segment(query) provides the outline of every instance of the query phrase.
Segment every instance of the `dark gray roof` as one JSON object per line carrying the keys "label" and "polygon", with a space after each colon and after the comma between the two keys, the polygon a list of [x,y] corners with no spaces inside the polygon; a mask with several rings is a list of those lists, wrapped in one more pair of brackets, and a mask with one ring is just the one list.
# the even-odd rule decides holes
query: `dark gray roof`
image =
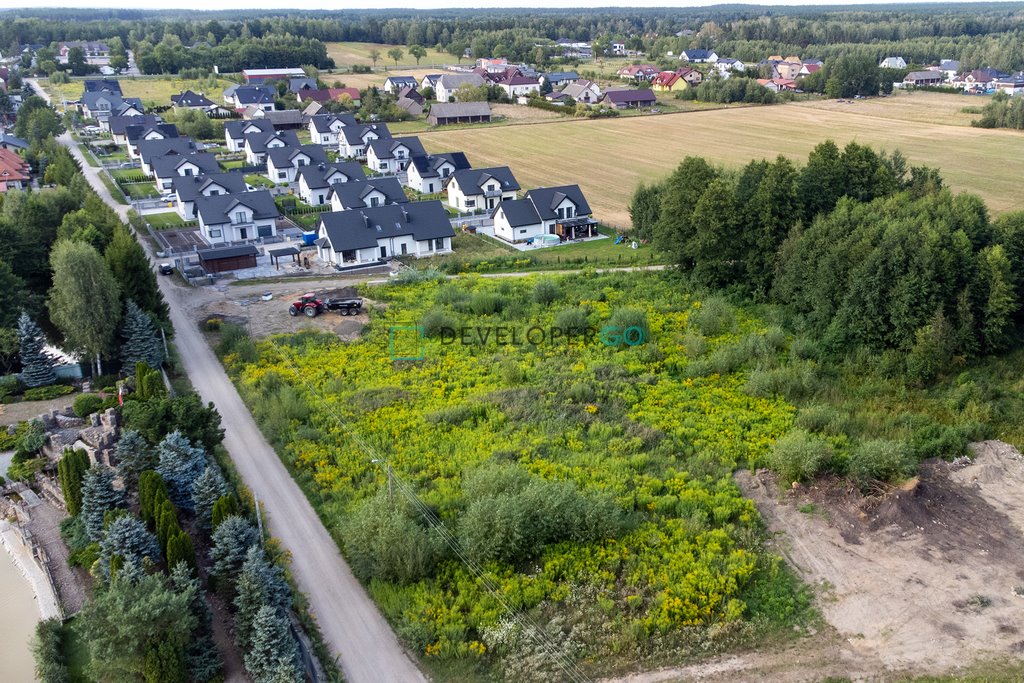
{"label": "dark gray roof", "polygon": [[645,89],[638,89],[636,90],[614,90],[606,91],[604,98],[615,104],[623,104],[637,102],[656,102],[656,95],[651,90]]}
{"label": "dark gray roof", "polygon": [[175,154],[166,155],[153,158],[150,163],[155,176],[165,178],[178,175],[177,170],[181,165],[190,162],[198,167],[200,174],[220,172],[221,168],[214,155],[208,152],[195,152],[183,155]]}
{"label": "dark gray roof", "polygon": [[503,200],[499,204],[491,213],[492,217],[497,211],[501,210],[504,214],[507,221],[511,227],[516,227],[539,224],[541,220],[532,201],[528,199],[519,199],[517,200]]}
{"label": "dark gray roof", "polygon": [[232,258],[236,258],[240,256],[255,255],[259,255],[259,249],[254,245],[249,244],[243,245],[218,247],[197,251],[200,261],[208,261]]}
{"label": "dark gray roof", "polygon": [[81,101],[89,110],[98,110],[98,103],[102,100],[106,100],[110,105],[112,111],[120,107],[125,102],[120,93],[114,93],[104,90],[99,91],[84,92]]}
{"label": "dark gray roof", "polygon": [[316,89],[317,87],[316,80],[308,77],[294,77],[289,79],[289,92],[296,92],[302,89]]}
{"label": "dark gray roof", "polygon": [[254,133],[245,134],[245,143],[254,153],[261,153],[267,151],[267,144],[274,139],[278,139],[285,143],[285,147],[297,147],[302,146],[295,131],[291,130],[277,131]]}
{"label": "dark gray roof", "polygon": [[389,76],[386,80],[399,87],[410,86],[415,87],[418,82],[415,77],[407,76]]}
{"label": "dark gray roof", "polygon": [[165,138],[175,138],[179,137],[179,132],[175,124],[161,123],[148,125],[131,124],[124,128],[124,133],[128,142],[134,142],[145,138],[145,136],[154,131],[158,132]]}
{"label": "dark gray roof", "polygon": [[567,197],[576,207],[575,214],[580,215],[590,215],[592,211],[579,186],[575,184],[571,185],[543,188],[536,188],[527,192],[526,198],[531,200],[536,207],[538,215],[544,220],[551,220],[557,218],[555,210],[560,203]]}
{"label": "dark gray roof", "polygon": [[112,134],[124,134],[127,126],[131,125],[152,126],[161,122],[161,117],[154,115],[149,115],[133,116],[111,116],[108,120],[108,125]]}
{"label": "dark gray roof", "polygon": [[200,107],[204,108],[214,106],[216,104],[203,95],[190,90],[187,90],[175,95],[170,96],[171,101],[175,106],[186,107]]}
{"label": "dark gray roof", "polygon": [[[231,139],[242,140],[244,136],[243,133],[247,128],[254,127],[260,132],[267,133],[272,133],[274,130],[273,122],[266,120],[256,119],[254,120],[237,120],[227,121],[224,126],[226,135]],[[257,132],[253,130],[253,135]]]}
{"label": "dark gray roof", "polygon": [[22,149],[26,149],[30,146],[27,141],[5,132],[0,131],[0,145],[10,147],[14,147]]}
{"label": "dark gray roof", "polygon": [[320,214],[319,227],[323,227],[333,251],[338,252],[354,249],[373,248],[378,245],[378,240],[411,235],[416,241],[452,237],[454,233],[447,212],[439,201],[428,201]]}
{"label": "dark gray roof", "polygon": [[302,123],[302,112],[297,109],[288,109],[286,110],[276,110],[263,112],[263,118],[271,121],[275,126],[288,125],[297,125]]}
{"label": "dark gray roof", "polygon": [[713,52],[705,49],[692,49],[683,51],[681,54],[691,61],[701,59],[707,60]]}
{"label": "dark gray roof", "polygon": [[195,146],[191,139],[186,137],[178,137],[159,140],[142,140],[138,142],[137,146],[139,154],[143,162],[150,163],[154,158],[170,154],[186,154],[196,150]]}
{"label": "dark gray roof", "polygon": [[83,93],[92,92],[106,91],[120,95],[123,94],[118,79],[85,79],[83,82]]}
{"label": "dark gray roof", "polygon": [[323,147],[319,145],[310,144],[308,145],[294,146],[279,148],[271,148],[267,150],[267,155],[270,162],[278,169],[288,166],[293,166],[295,157],[301,154],[305,154],[310,160],[311,164],[327,163],[327,157]]}
{"label": "dark gray roof", "polygon": [[117,115],[126,115],[125,112],[132,108],[140,112],[144,112],[144,107],[140,98],[123,98],[120,105],[114,108],[113,112]]}
{"label": "dark gray roof", "polygon": [[490,105],[486,102],[465,102],[463,103],[436,103],[431,106],[430,112],[430,116],[436,118],[449,118],[472,117],[491,116]]}
{"label": "dark gray roof", "polygon": [[301,167],[298,172],[300,177],[304,179],[307,186],[311,189],[325,188],[331,185],[326,178],[334,172],[339,172],[352,181],[361,181],[366,178],[362,165],[354,161],[342,161],[330,163],[323,163]]}
{"label": "dark gray roof", "polygon": [[576,71],[569,71],[567,72],[548,72],[544,77],[550,82],[561,82],[571,80],[577,80],[579,77]]}
{"label": "dark gray roof", "polygon": [[221,187],[225,193],[231,194],[246,192],[245,176],[241,173],[235,172],[228,172],[224,173],[212,173],[199,176],[178,176],[173,179],[173,188],[177,194],[180,201],[192,201],[199,196],[203,196],[204,191],[213,185]]}
{"label": "dark gray roof", "polygon": [[230,222],[233,212],[240,204],[252,210],[255,219],[275,218],[280,214],[269,191],[265,190],[195,198],[196,210],[205,225],[216,225]]}
{"label": "dark gray roof", "polygon": [[371,148],[378,159],[385,159],[394,157],[394,152],[398,147],[403,146],[408,149],[408,156],[423,155],[427,154],[418,137],[410,136],[411,137],[389,138],[382,138],[369,142],[367,146],[368,152]]}
{"label": "dark gray roof", "polygon": [[366,124],[355,126],[347,126],[342,129],[341,133],[349,144],[358,145],[363,144],[363,134],[369,130],[374,132],[381,138],[389,138],[393,136],[385,123],[375,123],[373,124]]}
{"label": "dark gray roof", "polygon": [[482,193],[489,181],[496,181],[502,191],[519,191],[520,186],[508,166],[481,169],[465,169],[456,171],[451,178],[456,180],[463,193],[470,196]]}
{"label": "dark gray roof", "polygon": [[343,207],[350,209],[363,208],[367,206],[365,200],[368,195],[375,190],[381,192],[385,197],[384,204],[397,204],[409,202],[399,181],[394,177],[384,177],[382,178],[367,178],[363,181],[339,183],[335,183],[331,186],[332,196],[337,195]]}
{"label": "dark gray roof", "polygon": [[241,85],[234,89],[232,94],[239,106],[245,106],[253,104],[260,104],[271,103],[275,101],[276,90],[269,86],[245,85]]}
{"label": "dark gray roof", "polygon": [[465,154],[461,152],[452,152],[433,155],[418,155],[411,158],[411,164],[416,167],[417,172],[421,178],[439,177],[439,167],[446,161],[451,163],[454,167],[455,171],[472,168]]}
{"label": "dark gray roof", "polygon": [[313,116],[310,120],[313,124],[316,131],[322,133],[326,133],[331,131],[330,125],[336,120],[341,121],[346,127],[359,125],[354,116],[350,114],[322,114]]}

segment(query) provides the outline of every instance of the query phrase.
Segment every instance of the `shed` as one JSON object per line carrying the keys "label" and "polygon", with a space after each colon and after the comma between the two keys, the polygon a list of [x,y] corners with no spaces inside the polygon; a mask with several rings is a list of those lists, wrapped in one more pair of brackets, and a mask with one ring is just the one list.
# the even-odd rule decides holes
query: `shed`
{"label": "shed", "polygon": [[214,248],[198,251],[200,265],[209,273],[216,273],[256,267],[256,259],[259,253],[259,249],[253,245],[241,245]]}
{"label": "shed", "polygon": [[432,105],[428,117],[428,121],[432,126],[461,123],[489,122],[491,118],[491,111],[487,102],[466,102],[464,103],[439,103]]}

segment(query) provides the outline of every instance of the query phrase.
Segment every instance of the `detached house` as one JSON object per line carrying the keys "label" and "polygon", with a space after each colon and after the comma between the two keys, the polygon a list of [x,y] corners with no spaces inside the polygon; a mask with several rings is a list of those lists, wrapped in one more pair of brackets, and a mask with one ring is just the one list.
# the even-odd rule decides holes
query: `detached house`
{"label": "detached house", "polygon": [[197,211],[195,203],[196,198],[201,196],[205,197],[232,194],[240,194],[247,191],[244,175],[240,173],[230,172],[226,173],[213,173],[196,176],[176,176],[173,180],[172,188],[177,198],[176,212],[183,220],[193,220],[197,218]]}
{"label": "detached house", "polygon": [[123,96],[121,87],[117,79],[85,79],[83,82],[83,94],[90,92],[98,92],[102,91]]}
{"label": "detached house", "polygon": [[136,147],[138,155],[141,161],[141,171],[148,176],[153,175],[152,162],[156,158],[168,155],[186,155],[196,151],[195,144],[188,138],[181,137],[158,140],[147,140],[138,142]]}
{"label": "detached house", "polygon": [[339,131],[338,140],[339,155],[344,158],[362,159],[366,157],[366,145],[373,140],[393,137],[385,123],[375,123],[352,126],[346,126]]}
{"label": "detached house", "polygon": [[745,71],[747,67],[745,63],[735,58],[719,58],[715,64],[715,68],[722,76],[726,78],[732,73]]}
{"label": "detached house", "polygon": [[301,144],[295,132],[290,130],[284,131],[273,130],[269,133],[262,132],[246,134],[243,148],[246,155],[247,164],[257,165],[262,164],[266,161],[267,152],[271,149],[289,147],[299,147]]}
{"label": "detached house", "polygon": [[472,73],[445,73],[438,80],[435,89],[435,99],[440,103],[446,103],[454,101],[456,93],[459,87],[465,85],[476,88],[487,84],[489,82],[478,74]]}
{"label": "detached house", "polygon": [[425,194],[433,194],[442,190],[446,179],[456,171],[472,168],[464,153],[459,152],[425,155],[413,156],[407,169],[407,175],[406,186]]}
{"label": "detached house", "polygon": [[518,97],[527,97],[532,94],[540,93],[540,81],[535,78],[523,76],[515,76],[500,80],[497,84],[507,95],[510,99],[514,99]]}
{"label": "detached house", "polygon": [[542,76],[542,80],[550,84],[553,89],[558,90],[569,84],[574,83],[580,79],[576,71],[570,71],[568,72],[550,72]]}
{"label": "detached house", "polygon": [[141,116],[112,116],[108,118],[105,127],[111,134],[114,143],[120,145],[127,145],[126,129],[130,126],[139,126],[148,127],[155,126],[162,123],[162,119],[158,116],[154,115],[145,115]]}
{"label": "detached house", "polygon": [[304,166],[298,169],[299,196],[308,204],[316,206],[328,204],[332,185],[336,184],[361,182],[367,179],[361,163],[350,161],[343,162],[323,163]]}
{"label": "detached house", "polygon": [[7,149],[0,149],[0,192],[5,192],[10,189],[24,189],[31,180],[31,167],[19,154]]}
{"label": "detached house", "polygon": [[296,147],[276,147],[267,149],[267,168],[266,177],[276,183],[291,183],[297,180],[297,172],[302,167],[329,162],[324,149],[318,145],[309,144]]}
{"label": "detached house", "polygon": [[395,94],[404,87],[411,87],[415,88],[418,84],[417,78],[410,76],[390,76],[384,81],[383,88],[384,92],[391,94]]}
{"label": "detached house", "polygon": [[529,191],[522,199],[502,201],[493,212],[495,235],[509,242],[520,242],[544,234],[556,234],[564,240],[595,236],[597,224],[591,217],[591,209],[578,185],[569,185],[549,188],[540,188]]}
{"label": "detached house", "polygon": [[367,178],[361,181],[353,182],[341,182],[332,184],[329,199],[329,203],[334,211],[358,209],[405,203],[409,201],[397,179],[392,176],[382,178]]}
{"label": "detached house", "polygon": [[718,61],[718,56],[714,51],[702,49],[683,50],[680,54],[680,58],[685,61],[692,63],[714,63]]}
{"label": "detached house", "polygon": [[651,81],[651,89],[655,91],[664,92],[676,92],[684,90],[688,88],[689,84],[679,73],[672,71],[663,71]]}
{"label": "detached house", "polygon": [[105,90],[93,91],[84,93],[80,103],[81,112],[84,117],[97,120],[102,124],[111,116],[143,115],[144,109],[140,99],[136,98],[123,98],[119,95]]}
{"label": "detached house", "polygon": [[405,170],[409,163],[410,158],[415,155],[425,155],[426,153],[418,137],[403,137],[401,138],[387,138],[372,140],[367,143],[366,152],[367,167],[379,173],[397,173]]}
{"label": "detached house", "polygon": [[454,233],[446,211],[439,201],[428,201],[320,214],[316,244],[321,259],[339,266],[350,266],[376,263],[394,256],[410,255],[419,257],[451,252],[451,243]]}
{"label": "detached house", "polygon": [[436,92],[437,84],[443,74],[427,74],[421,80],[419,89],[422,90],[429,88]]}
{"label": "detached house", "polygon": [[277,92],[273,87],[257,85],[239,85],[226,88],[223,97],[226,104],[237,111],[246,109],[247,107],[252,106],[263,111],[273,111]]}
{"label": "detached house", "polygon": [[566,86],[562,91],[563,94],[571,98],[577,103],[592,104],[596,104],[601,98],[603,94],[601,88],[594,82],[587,80],[580,80]]}
{"label": "detached house", "polygon": [[269,191],[268,190],[208,196],[198,196],[194,199],[201,234],[210,244],[255,240],[276,236],[276,222],[279,215],[278,209]]}
{"label": "detached house", "polygon": [[601,101],[604,105],[618,109],[649,107],[657,103],[656,97],[651,90],[642,89],[638,90],[613,90],[607,91]]}
{"label": "detached house", "polygon": [[933,86],[940,85],[943,81],[943,75],[941,71],[914,71],[908,73],[902,82],[904,86],[920,87],[921,86]]}
{"label": "detached house", "polygon": [[138,158],[138,142],[145,141],[179,138],[179,133],[175,124],[161,123],[147,126],[136,124],[129,125],[124,128],[123,134],[130,158]]}
{"label": "detached house", "polygon": [[520,186],[508,166],[488,168],[456,170],[446,182],[449,206],[463,212],[474,211],[480,209],[493,209],[500,201],[515,199]]}
{"label": "detached house", "polygon": [[207,152],[192,152],[187,154],[170,154],[152,158],[151,165],[156,187],[160,191],[166,191],[172,189],[174,179],[178,177],[190,177],[219,172],[221,169],[214,155]]}
{"label": "detached house", "polygon": [[170,97],[172,105],[175,109],[195,109],[206,110],[215,109],[218,105],[200,93],[196,93],[190,90],[186,90]]}
{"label": "detached house", "polygon": [[256,120],[246,121],[235,120],[225,122],[224,126],[226,146],[230,151],[235,152],[243,151],[245,144],[245,136],[252,134],[269,134],[274,132],[274,127],[271,121],[263,120]]}
{"label": "detached house", "polygon": [[333,147],[337,145],[340,131],[347,126],[359,126],[354,116],[350,114],[320,114],[311,117],[308,124],[312,143]]}
{"label": "detached house", "polygon": [[620,78],[625,80],[640,81],[652,81],[661,71],[654,65],[647,64],[645,65],[631,65],[620,69],[617,73]]}
{"label": "detached house", "polygon": [[900,56],[891,56],[883,59],[879,64],[879,68],[898,69],[903,69],[907,68],[907,62]]}

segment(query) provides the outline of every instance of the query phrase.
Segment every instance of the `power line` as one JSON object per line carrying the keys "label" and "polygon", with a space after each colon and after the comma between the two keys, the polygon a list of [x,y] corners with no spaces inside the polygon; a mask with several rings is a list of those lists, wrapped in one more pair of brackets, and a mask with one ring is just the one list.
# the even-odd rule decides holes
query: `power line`
{"label": "power line", "polygon": [[[590,680],[569,657],[559,651],[558,647],[540,626],[523,613],[515,611],[502,596],[498,586],[488,578],[484,569],[467,554],[458,540],[431,509],[423,503],[413,489],[405,480],[395,473],[390,461],[363,440],[335,409],[328,409],[329,414],[362,452],[369,457],[370,462],[383,469],[388,478],[390,488],[394,486],[413,504],[418,512],[441,537],[452,551],[487,591],[503,608],[507,616],[521,628],[525,634],[544,650],[548,657],[562,669],[569,680],[583,683]],[[270,340],[310,394],[322,401],[322,405],[328,405],[323,396],[305,377],[293,360],[287,350]]]}

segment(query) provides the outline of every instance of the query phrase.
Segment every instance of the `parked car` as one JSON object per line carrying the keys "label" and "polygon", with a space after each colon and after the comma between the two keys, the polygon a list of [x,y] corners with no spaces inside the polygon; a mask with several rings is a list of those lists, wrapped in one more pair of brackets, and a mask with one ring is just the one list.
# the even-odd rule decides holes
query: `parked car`
{"label": "parked car", "polygon": [[169,275],[173,273],[173,266],[169,263],[164,262],[159,264],[159,273],[162,275]]}
{"label": "parked car", "polygon": [[177,198],[176,194],[172,193],[168,193],[163,195],[159,199],[163,202],[176,202]]}
{"label": "parked car", "polygon": [[132,162],[122,162],[118,167],[124,169],[129,168],[134,168],[136,163]]}

